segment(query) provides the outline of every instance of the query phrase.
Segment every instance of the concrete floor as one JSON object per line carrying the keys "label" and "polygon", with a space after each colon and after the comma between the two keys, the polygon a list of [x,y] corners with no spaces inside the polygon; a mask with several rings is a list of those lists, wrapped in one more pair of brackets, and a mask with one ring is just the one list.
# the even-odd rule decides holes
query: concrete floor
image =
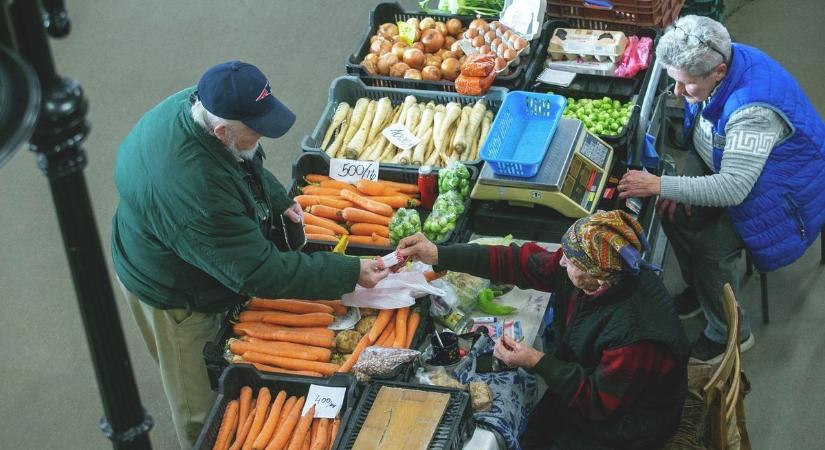
{"label": "concrete floor", "polygon": [[[265,164],[285,183],[289,181],[291,162],[298,153],[301,136],[313,128],[326,101],[328,84],[343,71],[344,58],[362,37],[373,2],[351,0],[335,2],[332,10],[323,2],[222,1],[199,0],[123,2],[67,1],[74,28],[69,38],[52,44],[61,74],[80,80],[90,100],[93,130],[86,144],[91,162],[86,172],[101,236],[108,253],[110,221],[118,200],[111,177],[117,145],[139,116],[164,97],[195,82],[206,67],[230,59],[242,59],[258,65],[272,80],[273,92],[299,116],[293,130],[280,140],[264,142],[269,156]],[[0,448],[110,449],[96,427],[102,409],[47,183],[37,169],[33,155],[23,151],[0,174],[0,256],[0,296],[4,313],[0,322],[0,376],[3,380],[0,398]],[[752,314],[758,345],[745,356],[745,368],[754,388],[747,400],[748,423],[755,449],[820,448],[825,437],[823,358],[825,354],[825,278],[816,246],[795,264],[770,275],[773,322],[766,327],[758,323],[758,277],[744,282],[741,301]],[[742,6],[727,22],[733,34],[741,41],[760,47],[781,61],[796,76],[820,112],[825,114],[825,90],[819,85],[825,65],[825,50],[815,34],[805,38],[800,31],[816,33],[825,18],[820,0],[770,1],[737,1]],[[172,449],[176,444],[159,378],[128,311],[122,307],[122,320],[144,405],[157,421],[150,435],[155,448]],[[682,288],[673,263],[666,282],[675,293]],[[415,2],[403,1],[411,9]]]}

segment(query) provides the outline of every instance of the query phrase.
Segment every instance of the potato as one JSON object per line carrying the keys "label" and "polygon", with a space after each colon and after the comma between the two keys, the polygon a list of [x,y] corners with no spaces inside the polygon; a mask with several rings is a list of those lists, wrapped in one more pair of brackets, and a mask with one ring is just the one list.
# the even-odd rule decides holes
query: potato
{"label": "potato", "polygon": [[378,310],[373,308],[367,308],[361,307],[360,310],[362,316],[377,316],[378,312]]}
{"label": "potato", "polygon": [[344,353],[352,353],[355,348],[360,340],[362,336],[357,331],[353,330],[345,330],[338,333],[335,338],[336,348],[339,352]]}
{"label": "potato", "polygon": [[367,334],[371,329],[374,323],[378,316],[366,316],[361,319],[356,325],[355,330],[362,335]]}

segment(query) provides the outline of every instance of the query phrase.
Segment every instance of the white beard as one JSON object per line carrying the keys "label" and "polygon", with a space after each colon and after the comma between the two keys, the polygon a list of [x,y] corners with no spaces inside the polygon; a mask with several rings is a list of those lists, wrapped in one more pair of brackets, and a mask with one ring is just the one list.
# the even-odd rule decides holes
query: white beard
{"label": "white beard", "polygon": [[251,161],[254,157],[257,149],[257,147],[250,149],[240,150],[236,149],[234,145],[226,148],[236,157],[247,161]]}

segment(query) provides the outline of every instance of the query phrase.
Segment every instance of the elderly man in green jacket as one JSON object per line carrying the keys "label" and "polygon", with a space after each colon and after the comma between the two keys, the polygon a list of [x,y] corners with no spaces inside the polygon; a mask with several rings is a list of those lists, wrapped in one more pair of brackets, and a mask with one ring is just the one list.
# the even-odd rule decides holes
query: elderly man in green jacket
{"label": "elderly man in green jacket", "polygon": [[263,167],[260,137],[279,138],[292,126],[296,117],[272,95],[268,79],[255,67],[236,60],[209,68],[196,87],[191,87],[170,96],[144,115],[122,143],[118,153],[114,178],[121,199],[113,220],[112,249],[115,270],[149,351],[160,367],[163,385],[170,404],[175,429],[181,448],[192,448],[213,399],[201,351],[204,343],[214,337],[224,312],[250,297],[328,299],[353,291],[357,283],[370,288],[388,273],[375,262],[329,253],[303,254],[290,247],[285,234],[291,227],[300,229],[303,218],[301,208],[290,199],[277,179]]}

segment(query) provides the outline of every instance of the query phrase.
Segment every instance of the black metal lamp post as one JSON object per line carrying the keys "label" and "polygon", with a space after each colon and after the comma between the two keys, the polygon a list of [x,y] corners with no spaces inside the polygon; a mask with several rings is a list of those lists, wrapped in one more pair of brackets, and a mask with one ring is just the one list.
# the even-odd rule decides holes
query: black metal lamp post
{"label": "black metal lamp post", "polygon": [[105,415],[100,422],[100,428],[118,450],[151,449],[148,433],[153,424],[152,418],[143,410],[131,365],[83,172],[88,160],[82,143],[90,130],[86,116],[88,104],[81,87],[76,81],[58,76],[47,35],[58,38],[68,35],[70,24],[62,0],[18,0],[11,2],[0,0],[0,132],[0,168],[29,137],[30,149],[36,154],[39,167],[49,181],[102,400]]}

